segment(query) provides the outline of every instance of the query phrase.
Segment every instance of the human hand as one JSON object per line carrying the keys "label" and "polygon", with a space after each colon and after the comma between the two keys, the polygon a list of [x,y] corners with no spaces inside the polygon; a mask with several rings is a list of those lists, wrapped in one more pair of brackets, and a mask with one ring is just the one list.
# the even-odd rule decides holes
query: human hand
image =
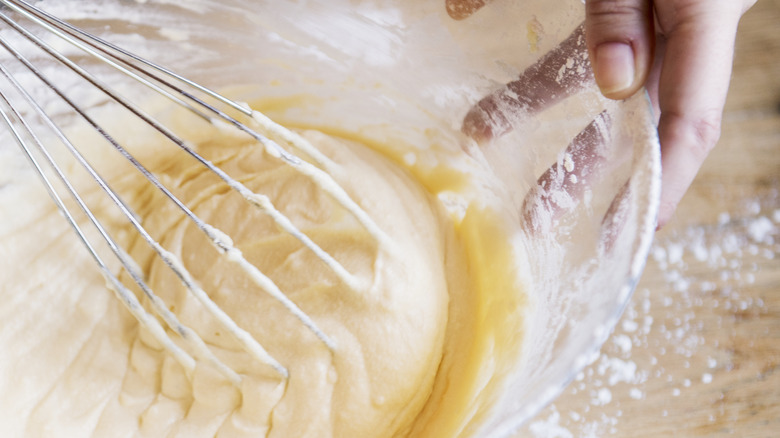
{"label": "human hand", "polygon": [[[757,0],[586,0],[586,17],[584,25],[554,50],[564,52],[578,48],[577,33],[584,31],[586,45],[596,83],[607,98],[624,100],[646,86],[655,110],[662,155],[662,189],[658,223],[659,227],[668,221],[708,154],[719,138],[722,113],[730,79],[736,29],[741,17]],[[516,81],[499,91],[480,101],[464,119],[463,131],[480,141],[501,135],[511,128],[511,120],[497,108],[530,81],[542,81],[541,89],[557,85],[545,82],[538,72],[544,69],[531,67]],[[483,7],[490,0],[446,0],[447,10],[454,19],[464,19]],[[525,100],[522,96],[509,103],[532,113],[553,102],[541,102],[533,96]],[[559,55],[543,57],[538,64],[550,64],[567,57]],[[558,90],[561,98],[575,93],[576,86]],[[582,87],[588,84],[588,78],[581,77],[572,82]]]}

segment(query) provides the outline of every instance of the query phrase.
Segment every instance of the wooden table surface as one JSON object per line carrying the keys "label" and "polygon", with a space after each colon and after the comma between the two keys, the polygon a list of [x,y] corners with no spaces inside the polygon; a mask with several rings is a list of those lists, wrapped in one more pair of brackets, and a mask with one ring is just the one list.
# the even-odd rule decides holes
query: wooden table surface
{"label": "wooden table surface", "polygon": [[526,426],[520,436],[556,438],[575,437],[780,437],[780,0],[760,0],[743,18],[739,30],[733,78],[725,111],[721,141],[706,162],[672,222],[658,233],[643,278],[624,317],[602,350],[601,356],[575,380],[559,399]]}

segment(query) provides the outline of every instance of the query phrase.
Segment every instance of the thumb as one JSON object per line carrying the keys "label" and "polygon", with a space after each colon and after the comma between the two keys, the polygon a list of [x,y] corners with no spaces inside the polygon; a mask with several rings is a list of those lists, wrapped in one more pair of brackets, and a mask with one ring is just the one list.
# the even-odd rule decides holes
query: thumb
{"label": "thumb", "polygon": [[654,37],[653,12],[651,0],[586,0],[585,36],[596,82],[604,96],[613,99],[625,99],[634,94],[644,83],[652,66]]}

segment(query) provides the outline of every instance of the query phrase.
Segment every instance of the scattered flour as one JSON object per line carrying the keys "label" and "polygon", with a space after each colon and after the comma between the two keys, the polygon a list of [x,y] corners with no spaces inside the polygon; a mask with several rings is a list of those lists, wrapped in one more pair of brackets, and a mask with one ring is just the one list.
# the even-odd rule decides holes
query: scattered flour
{"label": "scattered flour", "polygon": [[[657,238],[651,250],[647,266],[662,283],[653,283],[652,291],[641,283],[611,338],[606,342],[598,358],[575,377],[574,381],[559,399],[528,424],[518,436],[539,438],[624,436],[632,431],[631,419],[623,411],[644,412],[661,418],[676,414],[665,405],[648,413],[648,395],[666,391],[667,397],[686,397],[686,393],[693,394],[717,378],[718,373],[728,372],[735,366],[728,357],[714,357],[706,351],[718,351],[718,341],[705,339],[705,323],[695,317],[713,309],[731,312],[735,315],[746,312],[765,313],[763,300],[741,292],[756,281],[756,274],[762,261],[772,260],[780,254],[780,209],[776,198],[768,201],[748,200],[739,218],[728,212],[719,214],[716,225],[693,227]],[[708,324],[717,324],[716,330],[734,331],[735,320],[719,317],[708,320]],[[718,421],[718,414],[711,414],[701,420],[712,422]]]}

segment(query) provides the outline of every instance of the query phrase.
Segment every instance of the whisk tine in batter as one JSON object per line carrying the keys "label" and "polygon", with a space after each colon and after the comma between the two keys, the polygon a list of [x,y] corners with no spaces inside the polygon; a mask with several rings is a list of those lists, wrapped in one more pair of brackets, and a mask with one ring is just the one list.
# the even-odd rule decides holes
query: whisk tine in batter
{"label": "whisk tine in batter", "polygon": [[[90,208],[47,147],[47,139],[53,135],[121,211],[124,217],[185,286],[240,344],[254,358],[271,366],[284,378],[288,378],[288,370],[212,301],[178,257],[158,243],[146,230],[136,214],[68,137],[62,128],[8,67],[0,62],[0,73],[10,87],[0,88],[0,112],[11,133],[44,183],[53,200],[97,263],[109,286],[139,322],[191,375],[198,360],[207,361],[237,386],[241,381],[241,375],[219,360],[195,331],[179,322],[176,316],[148,285],[141,270]],[[370,217],[339,185],[329,174],[330,161],[305,139],[263,115],[153,63],[91,35],[21,0],[1,0],[0,20],[51,57],[75,73],[165,137],[196,160],[246,200],[270,216],[277,226],[297,239],[333,271],[346,290],[359,291],[364,288],[356,277],[294,225],[265,195],[254,192],[195,151],[191,145],[128,99],[28,29],[28,24],[33,24],[80,49],[82,55],[89,55],[218,127],[231,126],[254,138],[269,153],[311,180],[355,218],[380,246],[391,248],[389,239]],[[38,68],[5,38],[0,38],[0,45],[22,66],[55,93],[67,106],[119,152],[138,171],[204,233],[222,255],[240,267],[254,283],[279,301],[333,352],[337,347],[329,336],[305,313],[262,271],[246,260],[229,236],[201,219],[113,137],[51,78]],[[156,318],[146,311],[134,293],[126,287],[95,248],[95,244],[73,215],[74,202],[110,249],[121,265],[147,298],[156,313],[184,341],[192,355],[171,339]],[[258,126],[290,148],[305,154],[312,162],[306,161],[249,125]],[[229,111],[236,111],[248,121],[242,122],[217,106],[226,105]],[[208,103],[197,93],[220,102],[215,105]]]}

